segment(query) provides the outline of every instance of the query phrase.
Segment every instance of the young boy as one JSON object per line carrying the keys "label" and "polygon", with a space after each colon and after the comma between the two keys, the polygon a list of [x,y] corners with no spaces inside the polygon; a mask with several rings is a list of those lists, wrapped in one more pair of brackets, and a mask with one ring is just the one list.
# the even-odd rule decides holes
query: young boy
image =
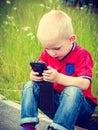
{"label": "young boy", "polygon": [[48,13],[45,14],[41,19],[38,27],[37,36],[41,43],[44,49],[39,58],[39,61],[44,61],[48,67],[47,68],[49,69],[44,71],[42,76],[38,76],[38,72],[33,72],[35,71],[31,70],[30,77],[30,81],[26,83],[23,87],[22,99],[21,118],[21,126],[22,126],[24,130],[36,130],[35,126],[39,121],[38,117],[39,99],[39,86],[38,82],[43,81],[53,82],[54,92],[54,100],[55,108],[53,113],[44,113],[49,116],[53,121],[48,127],[47,130],[74,130],[74,126],[77,125],[81,126],[81,123],[86,123],[94,112],[95,108],[97,104],[97,100],[93,95],[91,90],[92,88],[92,74],[93,62],[91,57],[89,53],[86,49],[82,48],[76,44],[76,38],[74,34],[73,33],[73,29],[70,17],[65,13],[61,11],[57,10],[53,10]]}

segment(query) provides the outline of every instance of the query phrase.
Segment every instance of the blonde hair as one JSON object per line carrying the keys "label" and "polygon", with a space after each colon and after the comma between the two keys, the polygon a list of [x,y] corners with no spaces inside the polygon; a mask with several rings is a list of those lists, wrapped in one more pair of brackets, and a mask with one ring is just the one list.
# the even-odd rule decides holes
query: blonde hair
{"label": "blonde hair", "polygon": [[41,42],[46,41],[46,42],[49,41],[58,40],[56,39],[64,40],[70,37],[73,33],[73,29],[70,17],[65,13],[63,11],[57,10],[53,10],[49,12],[44,15],[43,16],[40,21],[39,24],[37,32],[37,36],[38,38]]}

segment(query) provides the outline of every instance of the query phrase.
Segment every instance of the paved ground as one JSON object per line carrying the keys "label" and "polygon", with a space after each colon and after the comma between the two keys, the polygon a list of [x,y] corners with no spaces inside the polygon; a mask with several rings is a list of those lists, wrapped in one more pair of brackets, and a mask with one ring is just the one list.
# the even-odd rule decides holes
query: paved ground
{"label": "paved ground", "polygon": [[[0,130],[21,130],[21,127],[19,126],[20,114],[20,105],[9,100],[5,100],[5,99],[1,94],[0,97]],[[51,121],[50,119],[45,116],[41,114],[39,114],[40,122],[39,126],[38,124],[37,126],[37,130],[47,130],[47,127]],[[77,130],[85,130],[83,129],[77,128]]]}

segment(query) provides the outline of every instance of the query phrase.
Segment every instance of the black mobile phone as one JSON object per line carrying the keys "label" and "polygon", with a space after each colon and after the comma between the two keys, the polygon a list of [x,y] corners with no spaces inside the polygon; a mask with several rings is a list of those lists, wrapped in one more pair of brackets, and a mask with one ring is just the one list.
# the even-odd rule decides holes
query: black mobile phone
{"label": "black mobile phone", "polygon": [[39,76],[42,76],[42,74],[44,70],[47,70],[47,66],[46,66],[45,62],[39,61],[32,61],[34,62],[30,62],[30,65],[35,72],[39,72]]}
{"label": "black mobile phone", "polygon": [[[49,113],[54,112],[54,94],[53,83],[48,82],[44,81],[40,81],[42,82],[36,82],[39,84],[40,88],[40,109],[44,112],[48,112]],[[45,63],[40,61],[32,61],[34,62],[30,62],[30,65],[35,72],[39,72],[39,76],[42,76],[43,71],[48,69],[47,68],[47,67]]]}

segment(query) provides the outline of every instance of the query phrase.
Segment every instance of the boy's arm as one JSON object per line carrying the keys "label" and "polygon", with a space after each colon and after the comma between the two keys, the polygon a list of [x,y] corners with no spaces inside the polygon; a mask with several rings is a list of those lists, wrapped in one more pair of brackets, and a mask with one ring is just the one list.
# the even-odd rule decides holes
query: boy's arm
{"label": "boy's arm", "polygon": [[88,89],[90,82],[90,80],[85,78],[79,77],[74,77],[63,75],[65,74],[58,73],[57,79],[57,83],[61,84],[65,86],[75,86],[80,88],[80,89],[84,90]]}
{"label": "boy's arm", "polygon": [[48,70],[45,70],[43,74],[43,80],[50,82],[55,82],[62,85],[67,86],[74,86],[78,87],[83,90],[87,89],[88,88],[90,83],[90,79],[85,78],[81,77],[76,77],[68,76],[58,72],[57,70],[49,66],[48,65]]}

